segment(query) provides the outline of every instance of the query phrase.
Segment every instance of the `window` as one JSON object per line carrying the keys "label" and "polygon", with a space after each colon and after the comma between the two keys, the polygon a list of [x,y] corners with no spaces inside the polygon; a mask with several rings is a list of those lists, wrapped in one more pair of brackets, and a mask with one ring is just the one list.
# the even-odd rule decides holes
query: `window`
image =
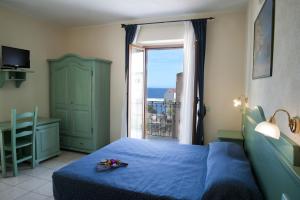
{"label": "window", "polygon": [[158,137],[168,137],[177,138],[179,127],[180,97],[182,86],[183,56],[183,48],[161,48],[151,49],[146,49],[146,78],[145,119],[145,136],[149,138]]}

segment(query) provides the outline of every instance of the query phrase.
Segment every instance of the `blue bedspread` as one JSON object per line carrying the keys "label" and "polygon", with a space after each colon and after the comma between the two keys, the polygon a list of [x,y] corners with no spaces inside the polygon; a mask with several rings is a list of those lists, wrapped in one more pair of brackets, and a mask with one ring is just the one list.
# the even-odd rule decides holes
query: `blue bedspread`
{"label": "blue bedspread", "polygon": [[[180,145],[171,142],[157,141],[148,141],[125,138],[117,141],[53,173],[53,186],[54,196],[56,200],[97,200],[101,199],[106,200],[142,200],[146,199],[153,200],[176,200],[182,199],[187,200],[199,200],[205,195],[204,193],[213,191],[206,186],[210,179],[207,175],[207,166],[211,166],[207,161],[211,149],[217,149],[225,143],[213,146]],[[119,159],[129,164],[127,168],[119,168],[111,171],[99,172],[96,171],[96,164],[104,158],[110,158]],[[219,180],[215,177],[212,177],[212,182]],[[250,180],[250,185],[256,187],[252,178],[253,183]],[[215,195],[213,199],[218,199]],[[250,179],[252,177],[250,171]]]}
{"label": "blue bedspread", "polygon": [[240,146],[230,143],[218,142],[209,144],[210,148],[207,160],[207,173],[205,185],[204,194],[202,200],[258,200],[262,200],[261,194],[257,187],[252,175],[250,166],[248,161],[245,155]]}

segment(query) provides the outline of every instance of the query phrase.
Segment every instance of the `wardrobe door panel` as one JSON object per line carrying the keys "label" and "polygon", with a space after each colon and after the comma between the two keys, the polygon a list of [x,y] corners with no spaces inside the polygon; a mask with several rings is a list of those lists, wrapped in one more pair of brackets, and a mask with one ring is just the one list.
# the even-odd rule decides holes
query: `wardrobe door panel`
{"label": "wardrobe door panel", "polygon": [[72,135],[75,136],[85,138],[91,138],[92,136],[92,129],[90,117],[91,113],[87,111],[81,110],[82,111],[76,110],[72,110]]}
{"label": "wardrobe door panel", "polygon": [[52,79],[54,80],[52,80],[53,98],[56,107],[57,106],[64,106],[68,105],[68,95],[66,91],[67,91],[68,87],[68,68],[64,66],[57,64],[53,69],[52,74],[53,72]]}
{"label": "wardrobe door panel", "polygon": [[69,81],[70,85],[69,89],[70,93],[70,103],[74,106],[80,107],[84,107],[86,109],[90,109],[91,103],[92,82],[91,75],[91,68],[89,67],[84,66],[78,63],[73,62],[70,64],[69,73]]}
{"label": "wardrobe door panel", "polygon": [[69,111],[68,84],[68,69],[65,63],[61,62],[63,63],[56,63],[54,67],[51,68],[51,99],[51,116],[57,118],[61,119],[60,127],[61,129],[61,134],[68,134],[70,131],[69,115]]}
{"label": "wardrobe door panel", "polygon": [[69,120],[69,111],[65,109],[56,108],[54,112],[54,115],[53,116],[61,120],[59,124],[60,124],[60,134],[66,135],[70,134],[69,127],[70,127]]}
{"label": "wardrobe door panel", "polygon": [[91,137],[92,125],[91,101],[92,97],[92,69],[88,65],[75,62],[71,62],[69,66],[69,80],[70,88],[69,86],[70,96],[71,118],[71,123],[72,135],[78,137],[89,138]]}

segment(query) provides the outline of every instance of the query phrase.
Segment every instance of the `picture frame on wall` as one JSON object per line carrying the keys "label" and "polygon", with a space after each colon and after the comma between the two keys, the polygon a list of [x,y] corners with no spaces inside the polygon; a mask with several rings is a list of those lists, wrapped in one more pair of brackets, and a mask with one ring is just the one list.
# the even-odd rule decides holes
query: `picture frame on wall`
{"label": "picture frame on wall", "polygon": [[252,79],[256,79],[270,77],[272,76],[273,66],[273,56],[274,34],[274,30],[275,8],[275,0],[265,0],[261,9],[255,21],[254,26],[254,35],[253,58],[253,62]]}

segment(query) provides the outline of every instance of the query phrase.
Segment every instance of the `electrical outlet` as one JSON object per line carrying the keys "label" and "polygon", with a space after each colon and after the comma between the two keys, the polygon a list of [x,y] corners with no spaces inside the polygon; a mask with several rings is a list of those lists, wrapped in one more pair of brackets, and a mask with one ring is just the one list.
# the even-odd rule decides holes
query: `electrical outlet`
{"label": "electrical outlet", "polygon": [[289,200],[289,199],[285,193],[282,193],[281,200]]}

